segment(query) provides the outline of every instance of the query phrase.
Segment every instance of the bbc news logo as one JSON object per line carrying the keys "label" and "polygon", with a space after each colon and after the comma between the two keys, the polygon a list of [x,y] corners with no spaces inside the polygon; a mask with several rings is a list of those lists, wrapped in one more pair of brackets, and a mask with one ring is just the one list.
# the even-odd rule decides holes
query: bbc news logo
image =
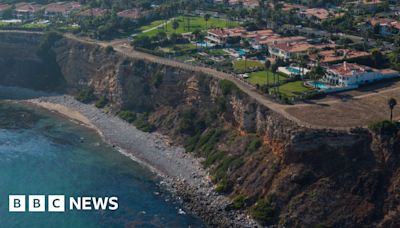
{"label": "bbc news logo", "polygon": [[[117,197],[69,197],[67,198],[64,195],[48,195],[47,197],[44,195],[9,195],[9,212],[46,212],[46,208],[48,212],[65,212],[66,210],[75,211],[102,210],[106,210],[113,211],[117,210],[119,206]],[[66,203],[66,198],[68,200]]]}

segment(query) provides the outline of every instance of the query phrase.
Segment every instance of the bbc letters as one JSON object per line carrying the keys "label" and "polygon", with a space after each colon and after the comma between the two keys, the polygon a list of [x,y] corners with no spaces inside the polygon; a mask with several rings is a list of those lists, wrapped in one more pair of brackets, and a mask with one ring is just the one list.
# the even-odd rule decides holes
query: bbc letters
{"label": "bbc letters", "polygon": [[44,195],[9,195],[9,212],[64,212],[67,210],[81,211],[98,210],[106,210],[113,211],[117,210],[119,206],[118,201],[118,197],[66,197],[63,195],[48,195],[47,197]]}

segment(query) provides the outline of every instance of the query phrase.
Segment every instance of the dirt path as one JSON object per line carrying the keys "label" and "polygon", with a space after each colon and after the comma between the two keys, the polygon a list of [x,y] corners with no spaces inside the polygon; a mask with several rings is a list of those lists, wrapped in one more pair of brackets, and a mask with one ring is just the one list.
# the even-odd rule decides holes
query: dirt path
{"label": "dirt path", "polygon": [[[276,103],[265,95],[261,94],[252,86],[230,74],[218,71],[207,67],[197,66],[149,54],[132,49],[127,40],[123,39],[108,41],[97,41],[92,39],[80,37],[70,34],[65,34],[65,37],[76,41],[104,47],[111,46],[119,53],[130,58],[138,59],[179,68],[190,71],[203,73],[217,78],[229,80],[233,82],[245,93],[261,104],[303,127],[318,129],[323,129],[348,130],[354,127],[364,127],[373,121],[381,120],[385,116],[377,112],[371,111],[372,108],[379,106],[381,111],[386,108],[387,100],[389,96],[396,97],[400,92],[400,87],[385,88],[378,91],[365,93],[349,98],[351,99],[333,98],[329,100],[315,101],[311,101],[311,103],[307,103],[292,105],[284,105]],[[16,32],[30,34],[34,33],[38,34],[37,32],[17,31],[0,31],[1,32]]]}

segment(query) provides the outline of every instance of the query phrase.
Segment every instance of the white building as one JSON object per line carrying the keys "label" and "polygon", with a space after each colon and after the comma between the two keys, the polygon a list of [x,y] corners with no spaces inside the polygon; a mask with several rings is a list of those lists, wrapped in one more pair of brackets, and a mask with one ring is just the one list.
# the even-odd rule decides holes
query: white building
{"label": "white building", "polygon": [[374,82],[380,80],[392,78],[400,76],[399,72],[390,69],[386,69],[380,70],[357,64],[349,63],[345,62],[343,63],[337,64],[330,66],[326,68],[327,73],[325,76],[324,81],[334,86],[347,87],[357,87],[360,85]]}

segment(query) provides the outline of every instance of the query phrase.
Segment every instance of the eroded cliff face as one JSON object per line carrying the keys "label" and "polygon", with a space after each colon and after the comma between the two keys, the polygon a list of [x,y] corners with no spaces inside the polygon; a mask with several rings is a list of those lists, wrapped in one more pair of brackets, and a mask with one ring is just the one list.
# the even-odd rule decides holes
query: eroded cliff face
{"label": "eroded cliff face", "polygon": [[[85,88],[93,88],[96,95],[107,97],[110,102],[107,107],[109,111],[117,113],[121,110],[129,110],[138,114],[146,113],[147,121],[156,127],[159,132],[169,136],[177,144],[185,146],[186,150],[204,158],[204,165],[210,172],[217,186],[217,190],[234,198],[239,195],[244,199],[231,208],[253,208],[256,203],[266,202],[269,210],[261,210],[265,218],[265,224],[307,227],[321,225],[337,227],[376,226],[400,226],[399,202],[400,194],[398,187],[400,183],[399,157],[400,147],[399,134],[372,133],[365,129],[358,129],[348,132],[344,132],[304,129],[254,101],[229,82],[218,80],[209,76],[135,59],[126,58],[110,50],[61,38],[52,47],[56,61],[63,77],[62,83],[54,89],[74,94]],[[29,81],[33,77],[37,80],[48,80],[41,75],[40,68],[46,63],[35,54],[42,38],[18,34],[0,34],[0,84],[33,88]]]}

